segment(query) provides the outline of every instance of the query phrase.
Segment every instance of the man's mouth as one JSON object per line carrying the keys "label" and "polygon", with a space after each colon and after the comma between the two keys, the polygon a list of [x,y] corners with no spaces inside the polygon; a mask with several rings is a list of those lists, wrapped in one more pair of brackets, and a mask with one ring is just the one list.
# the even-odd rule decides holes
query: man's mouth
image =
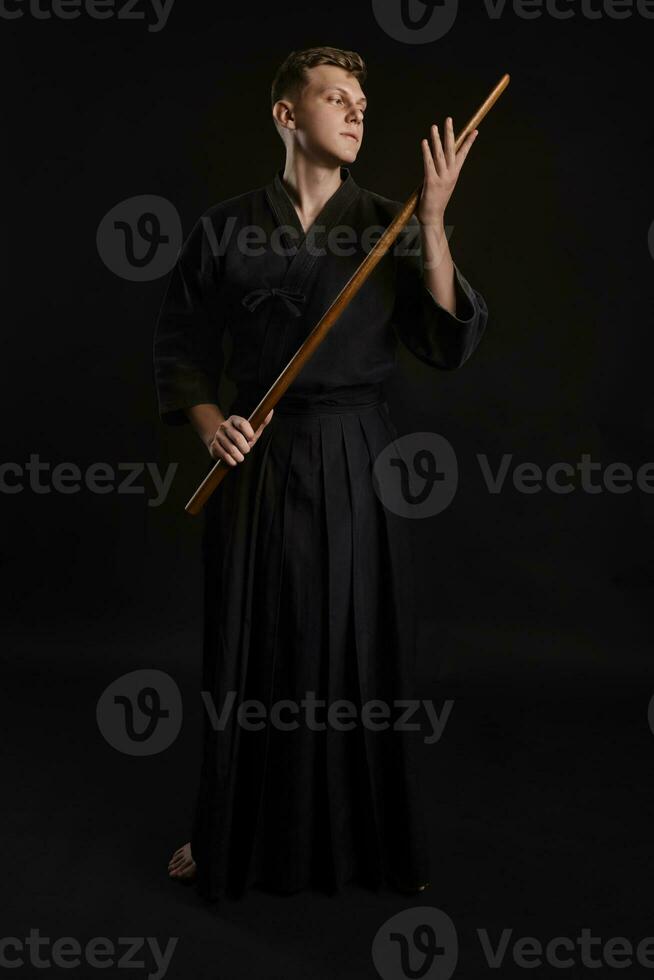
{"label": "man's mouth", "polygon": [[345,133],[340,134],[344,136],[345,136],[358,143],[359,141],[358,137],[357,137],[353,134]]}

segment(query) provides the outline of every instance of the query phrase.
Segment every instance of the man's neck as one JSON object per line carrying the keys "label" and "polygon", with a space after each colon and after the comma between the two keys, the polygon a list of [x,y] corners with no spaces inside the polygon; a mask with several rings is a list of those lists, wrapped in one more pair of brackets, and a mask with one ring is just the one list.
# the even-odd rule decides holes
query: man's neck
{"label": "man's neck", "polygon": [[318,167],[301,158],[292,161],[287,158],[282,178],[285,187],[293,203],[301,223],[306,232],[328,201],[342,184],[341,164],[335,167]]}

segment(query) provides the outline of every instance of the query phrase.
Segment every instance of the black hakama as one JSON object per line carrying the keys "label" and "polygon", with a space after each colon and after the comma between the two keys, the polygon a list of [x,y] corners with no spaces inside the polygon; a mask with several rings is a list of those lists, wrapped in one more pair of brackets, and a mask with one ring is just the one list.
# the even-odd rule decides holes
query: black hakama
{"label": "black hakama", "polygon": [[[429,859],[417,771],[418,732],[395,729],[406,699],[418,696],[413,686],[416,631],[413,560],[405,520],[385,508],[373,489],[372,468],[376,456],[397,436],[380,384],[394,367],[398,335],[417,356],[436,367],[451,369],[461,365],[476,347],[487,323],[483,299],[456,269],[457,318],[440,307],[422,281],[421,257],[387,255],[282,400],[253,448],[225,479],[205,508],[203,551],[205,563],[203,689],[207,707],[204,723],[202,771],[191,836],[200,892],[208,899],[241,892],[256,882],[286,893],[313,885],[333,890],[350,880],[411,886],[429,880]],[[180,255],[160,315],[155,342],[155,371],[162,419],[173,424],[185,421],[184,407],[218,400],[223,334],[229,332],[233,349],[225,372],[237,385],[236,399],[225,413],[247,416],[365,255],[358,247],[350,257],[319,249],[338,222],[360,231],[373,225],[385,228],[400,205],[357,187],[347,168],[342,168],[343,182],[314,223],[325,231],[309,244],[278,172],[270,185],[213,207],[198,223]],[[222,234],[231,220],[233,230],[252,224],[270,233],[283,227],[296,244],[284,255],[268,247],[256,258],[234,245],[221,246]],[[372,714],[364,725],[363,706],[372,701],[387,706],[390,717]],[[331,724],[325,707],[343,699],[350,706]],[[239,721],[238,708],[255,701]]]}

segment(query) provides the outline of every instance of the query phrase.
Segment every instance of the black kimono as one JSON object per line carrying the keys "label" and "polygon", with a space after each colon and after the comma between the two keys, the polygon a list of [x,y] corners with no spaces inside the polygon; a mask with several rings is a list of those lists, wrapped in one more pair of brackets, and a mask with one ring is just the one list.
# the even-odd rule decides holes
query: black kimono
{"label": "black kimono", "polygon": [[[370,472],[375,458],[397,435],[381,386],[394,367],[399,339],[420,359],[440,369],[458,369],[477,347],[488,320],[485,302],[456,268],[457,317],[441,307],[423,282],[418,221],[414,216],[407,231],[381,262],[282,399],[254,447],[225,479],[205,507],[203,550],[205,567],[203,683],[219,715],[232,693],[233,709],[222,731],[205,715],[202,771],[191,838],[201,894],[213,900],[226,892],[238,894],[257,881],[282,892],[314,885],[336,890],[348,880],[411,886],[429,880],[428,851],[418,792],[415,740],[424,734],[394,730],[398,701],[411,696],[416,634],[412,557],[404,520],[386,509],[375,492]],[[306,235],[278,171],[269,185],[216,204],[197,222],[179,255],[158,320],[154,348],[155,374],[161,419],[173,425],[187,421],[183,409],[201,403],[216,403],[223,364],[223,333],[232,341],[225,371],[237,388],[236,400],[222,413],[248,416],[402,205],[359,187],[346,167],[341,168],[342,181]],[[351,728],[330,724],[324,706],[307,715],[308,699],[331,704],[345,698],[355,709],[340,716]],[[362,724],[362,705],[380,699],[391,711],[386,723]],[[239,724],[237,706],[252,698],[266,707]],[[271,722],[270,711],[276,704],[281,724]]]}

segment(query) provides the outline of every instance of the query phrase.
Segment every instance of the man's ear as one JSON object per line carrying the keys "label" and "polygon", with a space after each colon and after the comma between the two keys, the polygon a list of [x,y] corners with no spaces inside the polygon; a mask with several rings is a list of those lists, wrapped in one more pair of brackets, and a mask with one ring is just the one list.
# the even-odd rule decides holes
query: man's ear
{"label": "man's ear", "polygon": [[283,100],[279,100],[275,105],[273,109],[273,115],[282,127],[290,129],[294,129],[295,127],[293,108],[291,104]]}

